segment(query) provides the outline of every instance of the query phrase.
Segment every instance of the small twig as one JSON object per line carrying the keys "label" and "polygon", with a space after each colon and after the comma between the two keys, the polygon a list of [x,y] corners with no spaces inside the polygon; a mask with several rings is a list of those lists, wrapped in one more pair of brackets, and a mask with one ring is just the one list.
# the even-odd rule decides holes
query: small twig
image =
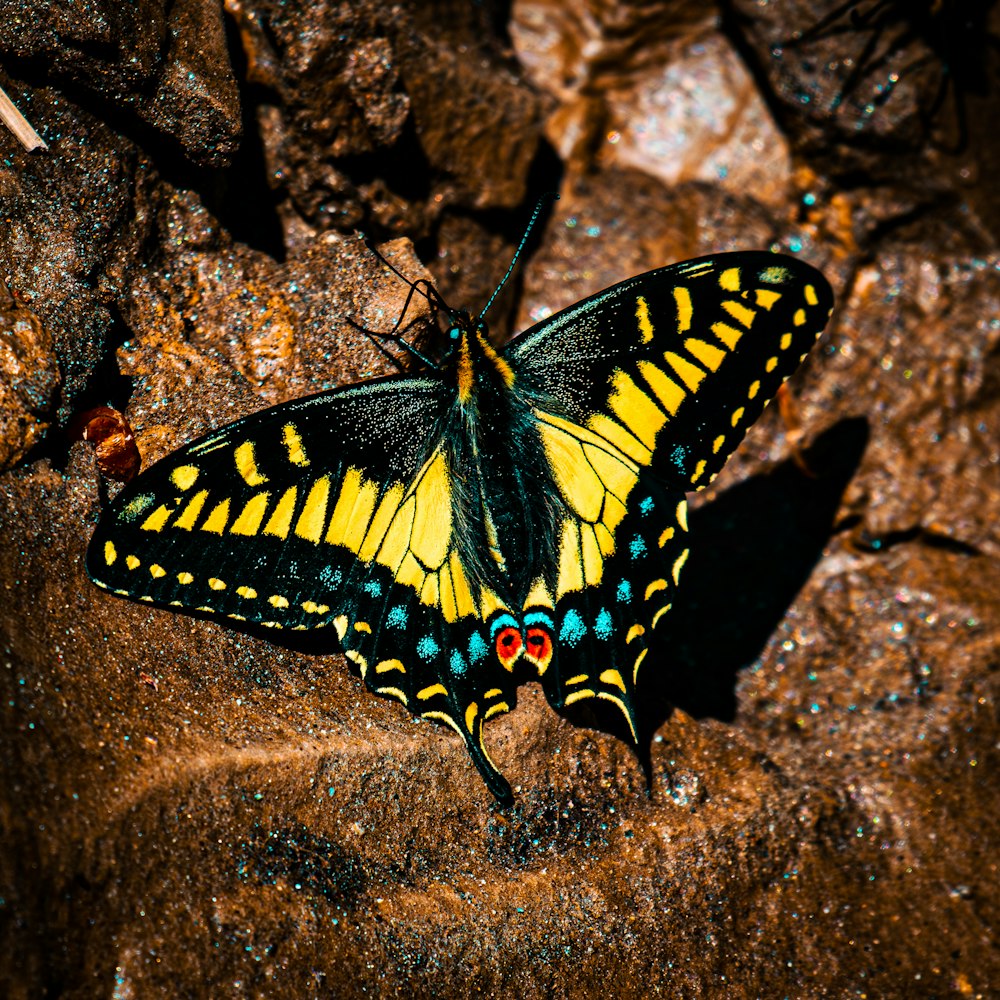
{"label": "small twig", "polygon": [[39,148],[47,150],[48,146],[41,137],[18,110],[0,86],[0,119],[14,134],[25,148],[29,152]]}

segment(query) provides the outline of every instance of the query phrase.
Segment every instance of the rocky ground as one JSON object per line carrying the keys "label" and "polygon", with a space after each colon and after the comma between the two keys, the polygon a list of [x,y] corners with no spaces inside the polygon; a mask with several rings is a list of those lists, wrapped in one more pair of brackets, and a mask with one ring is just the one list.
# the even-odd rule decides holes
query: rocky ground
{"label": "rocky ground", "polygon": [[[50,147],[28,155],[5,130],[0,140],[0,451],[0,768],[0,993],[16,997],[430,996],[985,997],[997,994],[1000,595],[1000,134],[1000,16],[993,3],[808,0],[428,2],[228,0],[48,3],[0,2],[0,84]],[[87,582],[82,556],[132,432],[144,465],[228,420],[287,399],[393,370],[349,321],[389,329],[407,296],[356,235],[363,230],[408,276],[431,278],[448,300],[480,308],[501,276],[539,194],[561,192],[492,321],[500,338],[589,293],[644,269],[722,250],[776,247],[814,262],[834,284],[839,303],[828,332],[792,382],[785,415],[771,407],[713,486],[692,503],[694,549],[667,634],[644,668],[644,737],[637,756],[608,718],[554,714],[535,685],[522,687],[517,710],[490,723],[490,743],[518,798],[509,810],[491,801],[456,736],[368,693],[342,657],[272,644],[216,624],[116,600]],[[98,405],[125,415],[97,451],[82,433]],[[445,344],[417,309],[411,334],[432,353]]]}

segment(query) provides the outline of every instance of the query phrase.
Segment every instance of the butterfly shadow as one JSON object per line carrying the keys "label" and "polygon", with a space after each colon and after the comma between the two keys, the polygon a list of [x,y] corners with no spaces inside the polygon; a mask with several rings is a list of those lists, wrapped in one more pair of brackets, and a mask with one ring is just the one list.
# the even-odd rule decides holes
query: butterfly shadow
{"label": "butterfly shadow", "polygon": [[[858,467],[870,434],[864,417],[842,420],[819,436],[800,456],[801,464],[790,458],[771,471],[739,483],[689,514],[691,551],[671,610],[657,630],[639,676],[639,755],[648,778],[651,772],[651,742],[654,734],[677,707],[697,719],[710,718],[729,723],[736,719],[736,675],[758,657],[820,558],[834,530],[834,519],[843,493]],[[566,713],[569,718],[630,741],[624,721],[611,707],[592,701],[580,705],[580,714]]]}

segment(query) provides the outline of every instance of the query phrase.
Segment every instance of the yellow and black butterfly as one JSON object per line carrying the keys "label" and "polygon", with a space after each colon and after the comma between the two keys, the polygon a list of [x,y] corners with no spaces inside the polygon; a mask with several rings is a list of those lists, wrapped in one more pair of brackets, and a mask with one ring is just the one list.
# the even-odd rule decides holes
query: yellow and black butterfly
{"label": "yellow and black butterfly", "polygon": [[94,583],[122,596],[282,629],[333,628],[370,689],[403,702],[415,714],[447,723],[461,736],[490,791],[503,802],[512,801],[510,786],[491,760],[483,744],[483,724],[513,705],[518,665],[536,671],[551,704],[558,708],[592,697],[615,704],[636,734],[636,687],[651,631],[669,610],[688,551],[685,493],[708,485],[770,398],[810,350],[832,311],[833,293],[821,273],[797,260],[765,251],[710,256],[635,276],[547,318],[499,350],[490,343],[482,317],[450,312],[450,350],[442,362],[418,374],[380,378],[276,406],[230,424],[171,454],[122,489],[102,518],[88,550],[87,566]]}

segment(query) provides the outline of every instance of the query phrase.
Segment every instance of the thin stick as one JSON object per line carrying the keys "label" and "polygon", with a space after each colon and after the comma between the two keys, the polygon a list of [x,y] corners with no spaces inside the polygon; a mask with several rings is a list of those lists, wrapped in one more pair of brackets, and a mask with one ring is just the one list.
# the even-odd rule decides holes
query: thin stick
{"label": "thin stick", "polygon": [[3,122],[29,152],[39,148],[47,150],[48,146],[18,110],[0,86],[0,118]]}

